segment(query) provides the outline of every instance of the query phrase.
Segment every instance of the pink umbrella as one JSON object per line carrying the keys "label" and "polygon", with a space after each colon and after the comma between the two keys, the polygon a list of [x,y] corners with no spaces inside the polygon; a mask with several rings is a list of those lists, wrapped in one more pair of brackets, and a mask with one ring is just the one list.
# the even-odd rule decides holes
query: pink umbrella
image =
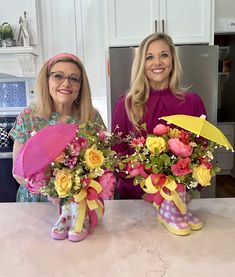
{"label": "pink umbrella", "polygon": [[51,163],[66,147],[74,138],[76,135],[76,130],[78,129],[78,125],[74,124],[60,124],[48,126],[44,128],[39,131],[26,142],[18,154],[14,166],[13,173],[18,176],[28,177],[38,172],[43,169]]}

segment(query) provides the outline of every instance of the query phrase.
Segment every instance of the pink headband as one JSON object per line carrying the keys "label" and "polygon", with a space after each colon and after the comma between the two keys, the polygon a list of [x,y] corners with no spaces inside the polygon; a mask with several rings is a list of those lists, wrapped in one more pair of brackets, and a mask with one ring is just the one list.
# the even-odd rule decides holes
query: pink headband
{"label": "pink headband", "polygon": [[67,53],[62,53],[58,54],[51,58],[48,63],[47,69],[49,70],[49,69],[52,64],[53,63],[57,60],[61,59],[62,58],[69,58],[75,61],[80,62],[80,60],[75,55]]}

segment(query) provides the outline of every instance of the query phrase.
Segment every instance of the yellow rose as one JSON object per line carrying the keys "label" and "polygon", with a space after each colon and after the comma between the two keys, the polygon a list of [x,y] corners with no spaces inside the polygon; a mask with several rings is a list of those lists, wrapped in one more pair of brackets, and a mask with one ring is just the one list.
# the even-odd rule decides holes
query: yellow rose
{"label": "yellow rose", "polygon": [[207,186],[210,185],[211,176],[210,172],[210,168],[209,170],[206,166],[202,165],[199,165],[201,166],[196,167],[193,171],[192,177],[197,180],[198,183],[203,186]]}
{"label": "yellow rose", "polygon": [[146,140],[146,144],[147,148],[151,151],[150,152],[154,153],[154,149],[157,148],[158,148],[158,149],[160,153],[164,151],[166,148],[166,144],[165,140],[161,137],[156,137],[158,136],[152,137],[154,136],[148,136]]}
{"label": "yellow rose", "polygon": [[103,163],[104,161],[104,157],[102,151],[90,148],[88,149],[87,149],[84,157],[85,159],[85,161],[88,167],[92,169],[100,167]]}
{"label": "yellow rose", "polygon": [[64,198],[68,196],[71,188],[72,186],[72,176],[70,173],[70,172],[63,170],[58,170],[58,171],[55,178],[55,188],[60,198]]}

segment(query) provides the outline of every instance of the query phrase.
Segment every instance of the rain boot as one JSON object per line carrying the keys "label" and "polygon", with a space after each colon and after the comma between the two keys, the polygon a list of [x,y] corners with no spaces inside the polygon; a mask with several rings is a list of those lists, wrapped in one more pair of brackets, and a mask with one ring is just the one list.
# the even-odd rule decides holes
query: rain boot
{"label": "rain boot", "polygon": [[71,241],[76,242],[80,241],[84,239],[88,236],[89,232],[90,222],[89,223],[89,218],[86,214],[86,217],[85,217],[81,232],[79,232],[75,230],[78,217],[78,204],[74,202],[71,202],[70,204],[71,208],[72,218],[71,227],[68,232],[68,239]]}
{"label": "rain boot", "polygon": [[[191,230],[195,230],[193,231],[200,230],[203,226],[203,225],[199,218],[197,217],[191,212],[187,209],[187,211],[185,215],[185,219],[189,226],[190,226]],[[181,195],[182,198],[186,200],[186,203],[189,203],[190,199],[190,197],[188,193],[184,194],[184,192],[182,192]]]}
{"label": "rain boot", "polygon": [[61,210],[61,214],[58,220],[52,229],[51,234],[51,236],[53,239],[60,240],[66,239],[68,236],[68,230],[70,229],[71,221],[71,215],[70,204],[66,204],[62,206]]}
{"label": "rain boot", "polygon": [[[174,234],[184,236],[184,235],[188,235],[191,233],[191,229],[189,225],[186,221],[185,218],[185,214],[182,213],[176,206],[173,200],[169,200],[165,199],[160,205],[158,209],[158,213],[157,218],[163,225],[168,231]],[[186,206],[185,199],[184,194],[185,196],[185,186],[182,184],[178,184],[176,190],[183,204]]]}

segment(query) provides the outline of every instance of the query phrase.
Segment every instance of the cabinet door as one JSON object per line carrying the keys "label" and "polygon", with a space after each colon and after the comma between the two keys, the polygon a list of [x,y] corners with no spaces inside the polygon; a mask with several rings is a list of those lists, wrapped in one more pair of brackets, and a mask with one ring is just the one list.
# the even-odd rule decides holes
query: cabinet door
{"label": "cabinet door", "polygon": [[81,23],[80,0],[67,0],[66,2],[62,1],[52,0],[41,0],[42,11],[41,20],[41,29],[42,39],[44,58],[45,60],[53,56],[58,53],[63,52],[67,52],[76,54],[82,58],[83,53],[81,41],[82,41],[81,34],[82,34],[81,27]]}
{"label": "cabinet door", "polygon": [[154,32],[157,27],[159,15],[159,0],[107,0],[108,24],[109,42],[109,46],[130,46],[139,45],[143,38],[150,34]]}
{"label": "cabinet door", "polygon": [[210,0],[176,0],[161,0],[160,5],[160,14],[161,28],[164,23],[164,31],[171,36],[175,44],[188,44],[205,43],[209,43],[212,36],[211,20],[212,16],[212,6]]}

